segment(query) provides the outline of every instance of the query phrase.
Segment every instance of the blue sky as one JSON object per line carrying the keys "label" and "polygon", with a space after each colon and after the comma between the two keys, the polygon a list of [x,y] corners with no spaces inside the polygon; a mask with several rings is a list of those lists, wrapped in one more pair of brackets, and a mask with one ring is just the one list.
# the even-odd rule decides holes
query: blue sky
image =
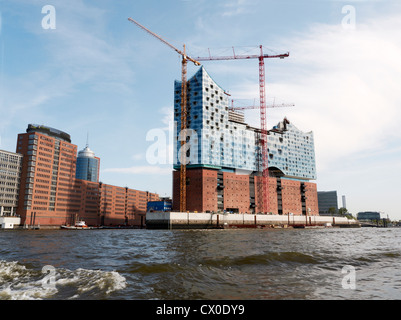
{"label": "blue sky", "polygon": [[[44,124],[68,132],[80,150],[85,146],[88,133],[90,146],[101,159],[101,180],[106,183],[159,193],[163,196],[171,196],[171,163],[150,163],[146,153],[155,142],[148,138],[155,132],[164,139],[167,153],[171,148],[170,122],[172,118],[174,80],[181,78],[180,58],[175,52],[128,21],[128,17],[135,19],[179,48],[185,43],[191,56],[204,56],[210,50],[213,55],[230,54],[233,45],[238,53],[256,50],[260,44],[274,52],[290,52],[290,58],[283,60],[267,59],[267,98],[295,104],[294,108],[269,109],[268,123],[271,127],[285,116],[302,131],[314,131],[317,163],[318,190],[337,190],[339,197],[346,194],[348,210],[354,213],[367,210],[380,210],[394,219],[401,219],[401,143],[401,107],[400,84],[401,80],[401,6],[398,1],[336,1],[200,0],[64,1],[2,0],[0,4],[0,149],[15,151],[17,134],[25,131],[28,123]],[[204,66],[216,82],[238,99],[252,100],[258,97],[258,65],[256,60],[205,62]],[[56,29],[44,29],[42,7],[52,5],[56,11]],[[246,117],[251,124],[259,125],[258,111],[248,111]],[[355,9],[355,22],[350,29],[349,11],[342,11],[345,5]],[[190,65],[188,71],[190,77],[197,69]]]}

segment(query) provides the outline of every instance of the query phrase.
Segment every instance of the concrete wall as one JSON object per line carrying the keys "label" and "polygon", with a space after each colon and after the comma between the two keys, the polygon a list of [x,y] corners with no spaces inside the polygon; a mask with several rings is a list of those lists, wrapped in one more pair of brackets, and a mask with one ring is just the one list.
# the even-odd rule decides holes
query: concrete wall
{"label": "concrete wall", "polygon": [[14,227],[18,227],[21,221],[21,218],[19,217],[0,217],[0,229],[13,229]]}
{"label": "concrete wall", "polygon": [[261,215],[247,214],[222,214],[200,213],[163,212],[151,212],[146,214],[146,224],[148,228],[164,229],[165,228],[170,229],[197,228],[230,227],[241,227],[245,228],[249,227],[268,226],[323,226],[326,224],[337,225],[353,225],[357,226],[358,222],[341,217],[336,217],[281,215]]}

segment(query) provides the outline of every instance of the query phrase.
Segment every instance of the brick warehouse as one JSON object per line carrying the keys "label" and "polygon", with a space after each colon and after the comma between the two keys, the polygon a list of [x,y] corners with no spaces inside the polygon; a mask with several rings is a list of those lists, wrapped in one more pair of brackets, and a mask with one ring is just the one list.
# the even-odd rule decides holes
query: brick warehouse
{"label": "brick warehouse", "polygon": [[68,134],[59,130],[43,126],[29,125],[26,133],[18,135],[17,146],[17,153],[23,155],[20,186],[17,213],[21,218],[21,224],[29,226],[57,226],[74,223],[76,219],[81,219],[86,221],[88,225],[125,225],[140,226],[143,222],[146,211],[147,202],[160,199],[157,194],[78,179],[76,177],[77,146],[72,144]]}
{"label": "brick warehouse", "polygon": [[[194,212],[216,212],[231,211],[237,213],[257,213],[262,211],[261,190],[261,176],[243,175],[215,170],[198,168],[200,169],[187,169],[187,210]],[[269,196],[270,212],[274,214],[315,215],[319,215],[317,196],[317,185],[314,183],[297,181],[271,177],[269,180]],[[180,175],[179,171],[173,171],[173,211],[179,211],[179,202],[174,199],[180,199]]]}
{"label": "brick warehouse", "polygon": [[[225,91],[213,80],[202,66],[192,78],[188,80],[187,125],[190,133],[186,139],[188,145],[187,158],[187,211],[208,212],[220,212],[229,211],[241,213],[259,213],[263,211],[261,172],[261,149],[259,143],[261,136],[260,129],[252,127],[245,122],[244,115],[232,109]],[[284,120],[273,127],[268,136],[269,180],[269,214],[319,215],[316,184],[309,181],[316,179],[314,143],[313,132],[302,132],[285,118]],[[173,177],[173,211],[180,211],[180,152],[181,146],[179,142],[181,132],[177,130],[175,142],[175,157]],[[175,81],[175,92],[174,117],[179,129],[181,126],[181,82]]]}

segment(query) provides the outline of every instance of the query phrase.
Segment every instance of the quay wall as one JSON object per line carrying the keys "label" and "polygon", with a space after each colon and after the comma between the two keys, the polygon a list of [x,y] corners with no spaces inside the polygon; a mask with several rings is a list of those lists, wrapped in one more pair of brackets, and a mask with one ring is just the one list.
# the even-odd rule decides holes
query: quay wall
{"label": "quay wall", "polygon": [[306,216],[284,215],[248,214],[229,214],[207,213],[177,212],[148,212],[146,215],[146,227],[149,229],[197,229],[220,228],[247,228],[270,227],[314,227],[330,225],[334,227],[360,227],[359,223],[353,220],[350,220],[344,217],[320,216]]}

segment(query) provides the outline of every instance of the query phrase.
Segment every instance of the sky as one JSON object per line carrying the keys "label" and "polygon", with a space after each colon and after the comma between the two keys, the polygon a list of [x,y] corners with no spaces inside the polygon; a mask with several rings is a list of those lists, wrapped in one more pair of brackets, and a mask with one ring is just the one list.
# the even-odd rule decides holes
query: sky
{"label": "sky", "polygon": [[[342,207],[341,195],[345,195],[348,212],[355,214],[362,211],[380,211],[394,220],[401,220],[401,89],[401,5],[399,1],[383,0],[336,1],[332,0],[158,0],[85,1],[39,0],[0,0],[0,149],[15,151],[17,134],[25,132],[29,123],[46,125],[69,133],[80,151],[87,143],[101,160],[100,180],[104,183],[157,193],[161,196],[172,196],[172,139],[174,92],[174,80],[181,80],[181,58],[176,52],[127,20],[130,16],[181,50],[185,43],[190,57],[230,55],[234,49],[236,53],[257,53],[262,44],[266,53],[290,53],[289,59],[265,59],[268,104],[276,101],[295,105],[290,108],[268,108],[268,126],[272,127],[286,117],[300,130],[314,132],[318,191],[336,190]],[[259,97],[258,60],[239,60],[235,61],[207,61],[202,64],[214,80],[240,103],[252,102]],[[253,125],[259,126],[259,111],[246,111],[246,120]],[[188,77],[192,76],[199,68],[189,64]]]}

